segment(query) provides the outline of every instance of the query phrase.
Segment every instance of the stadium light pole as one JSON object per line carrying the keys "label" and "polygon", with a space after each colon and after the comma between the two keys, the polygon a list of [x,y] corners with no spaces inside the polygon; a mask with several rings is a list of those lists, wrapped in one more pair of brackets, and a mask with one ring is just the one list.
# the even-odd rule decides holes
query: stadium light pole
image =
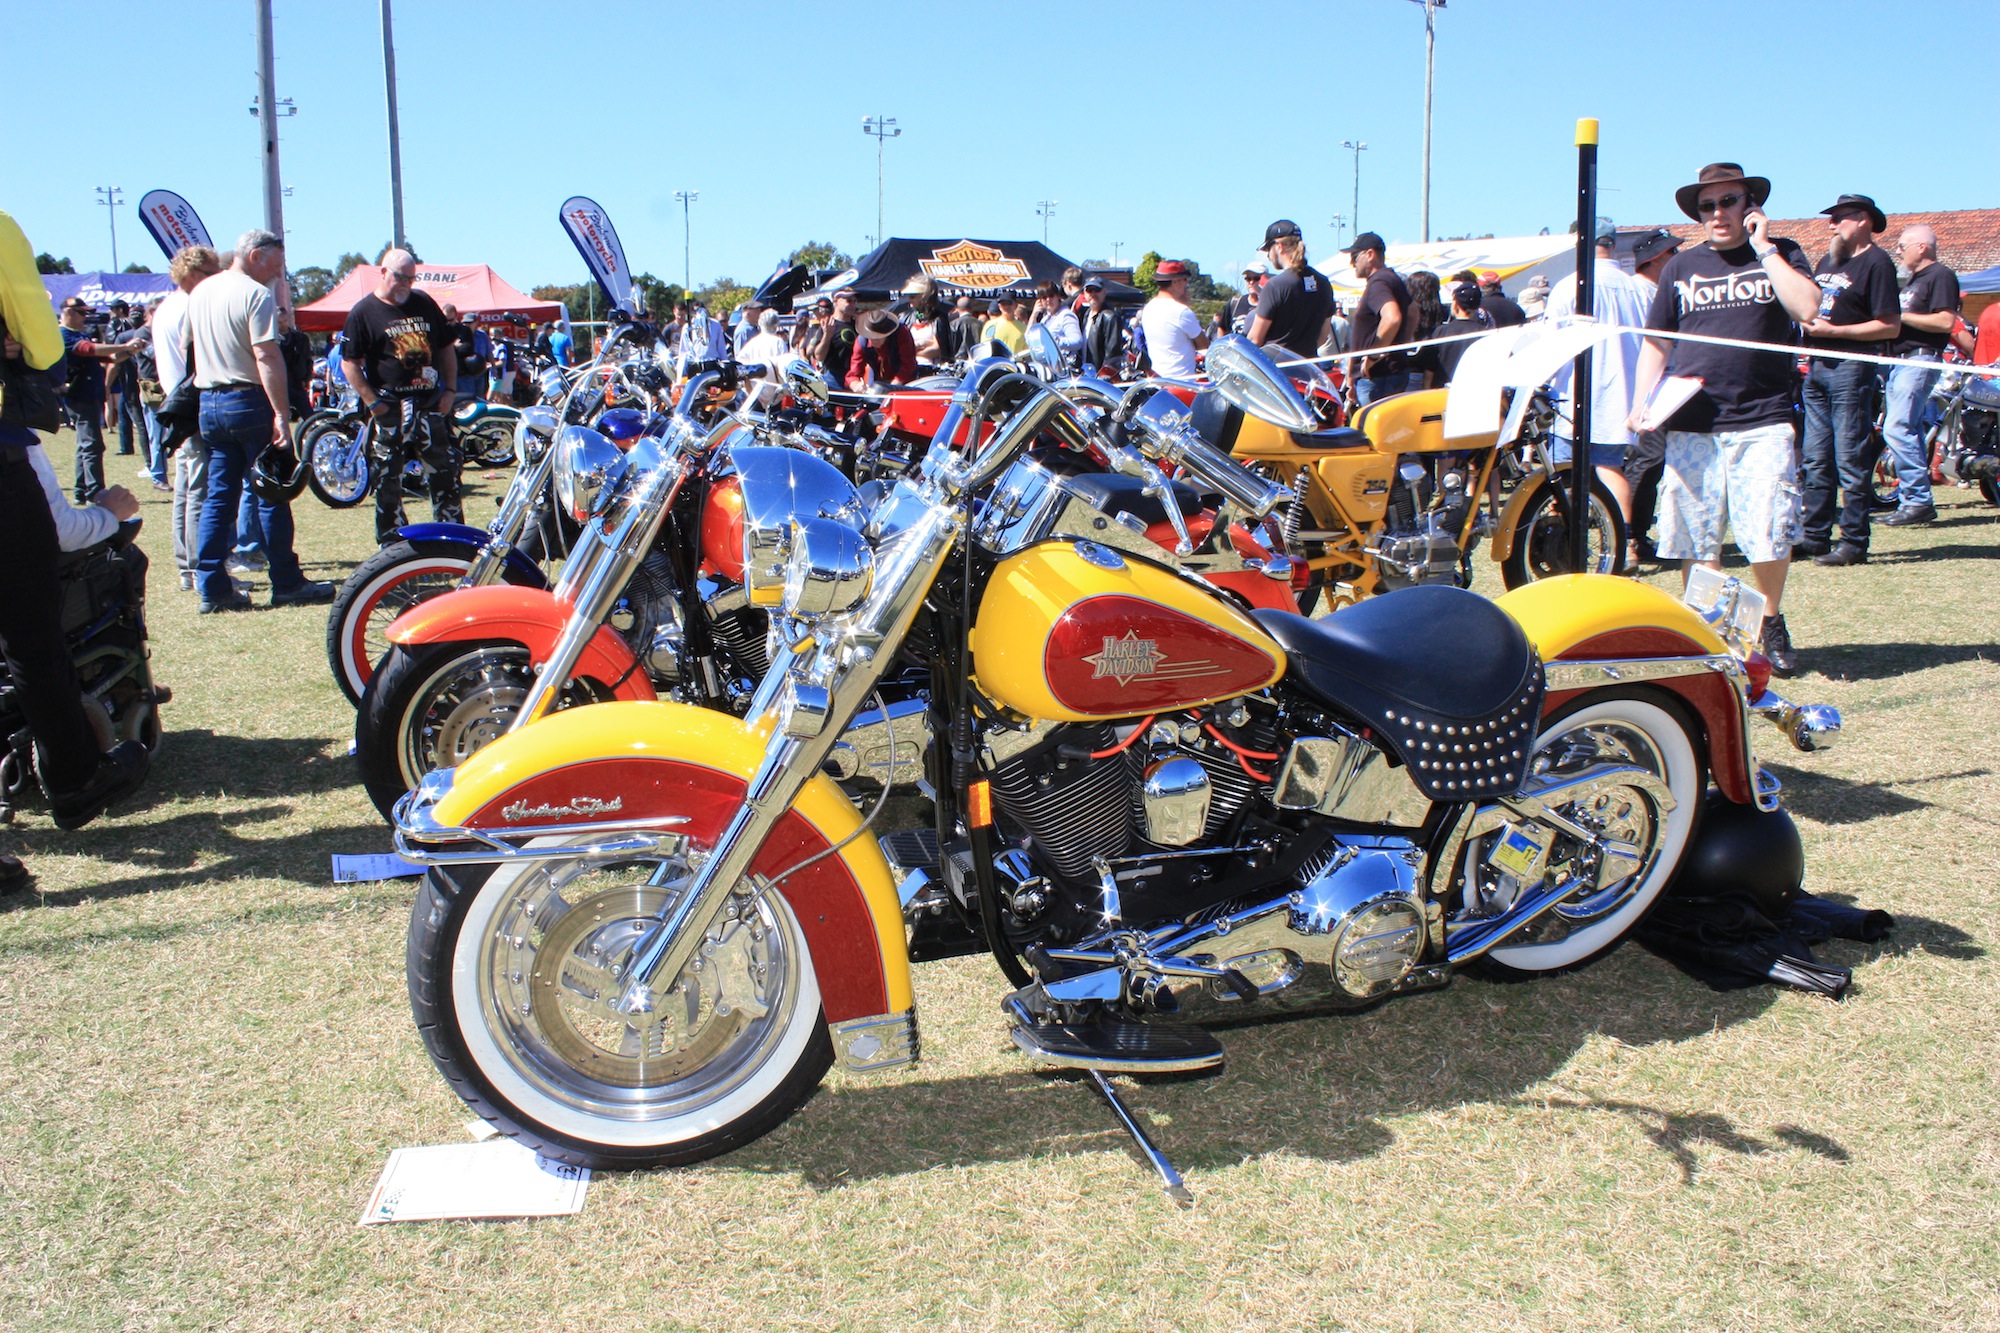
{"label": "stadium light pole", "polygon": [[1329,225],[1335,232],[1335,239],[1337,244],[1341,231],[1347,220],[1346,215],[1336,213],[1331,216]]}
{"label": "stadium light pole", "polygon": [[124,203],[124,186],[98,186],[98,200],[104,207],[112,219],[112,272],[118,272],[118,204]]}
{"label": "stadium light pole", "polygon": [[387,120],[392,206],[392,232],[394,245],[400,249],[407,249],[404,218],[392,13],[392,0],[380,0],[380,10],[387,107]]}
{"label": "stadium light pole", "polygon": [[1113,241],[1113,267],[1120,267],[1120,252],[1124,243],[1121,241]]}
{"label": "stadium light pole", "polygon": [[1421,216],[1422,239],[1426,244],[1430,239],[1430,214],[1435,33],[1434,19],[1436,10],[1446,7],[1448,0],[1411,0],[1424,6],[1426,41],[1426,66],[1424,116],[1424,137],[1422,171]]}
{"label": "stadium light pole", "polygon": [[691,204],[699,198],[699,191],[675,191],[672,197],[683,205],[684,217],[684,293],[692,292],[691,277]]}
{"label": "stadium light pole", "polygon": [[884,149],[887,138],[898,137],[902,134],[895,118],[876,115],[863,118],[864,133],[876,138],[878,145],[878,213],[877,244],[885,234],[883,225],[884,169]]}
{"label": "stadium light pole", "polygon": [[1049,221],[1057,209],[1059,200],[1038,200],[1035,211],[1042,218],[1043,240],[1044,245],[1048,245],[1049,235]]}
{"label": "stadium light pole", "polygon": [[1357,138],[1344,138],[1339,145],[1354,152],[1354,212],[1348,218],[1348,226],[1352,226],[1357,237],[1362,233],[1362,152],[1368,151],[1368,144]]}

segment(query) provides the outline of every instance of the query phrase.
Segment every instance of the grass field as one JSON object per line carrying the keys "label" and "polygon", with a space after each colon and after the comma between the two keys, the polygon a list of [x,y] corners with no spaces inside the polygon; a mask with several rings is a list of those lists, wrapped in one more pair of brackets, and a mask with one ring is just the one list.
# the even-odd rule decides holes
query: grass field
{"label": "grass field", "polygon": [[[145,490],[156,675],[174,689],[165,748],[141,797],[86,831],[63,835],[37,811],[0,830],[0,848],[30,857],[36,889],[0,903],[0,1321],[5,1329],[740,1329],[795,1328],[1965,1330],[2000,1328],[2000,963],[1994,955],[2000,790],[1991,732],[2000,696],[2000,512],[1946,490],[1935,527],[1878,531],[1871,564],[1796,573],[1787,611],[1806,669],[1787,692],[1840,706],[1848,722],[1840,749],[1805,758],[1765,743],[1807,840],[1810,889],[1893,911],[1902,925],[1881,947],[1835,943],[1822,954],[1857,971],[1845,1004],[1768,989],[1716,994],[1634,947],[1579,975],[1513,988],[1467,981],[1363,1015],[1252,1028],[1228,1035],[1229,1065],[1214,1079],[1127,1087],[1198,1196],[1189,1212],[1163,1199],[1104,1109],[1078,1084],[1032,1073],[1005,1040],[992,965],[973,958],[916,969],[925,1058],[913,1071],[836,1077],[778,1133],[702,1169],[598,1178],[582,1216],[554,1221],[358,1228],[355,1221],[389,1150],[464,1139],[467,1114],[426,1060],[409,1021],[402,971],[411,882],[331,885],[329,855],[389,849],[345,754],[352,716],[326,673],[320,609],[259,611],[205,619],[174,585],[164,497]],[[371,547],[367,511],[331,512],[305,496],[296,509],[309,573],[338,580]],[[499,483],[486,482],[472,503],[483,521]]]}

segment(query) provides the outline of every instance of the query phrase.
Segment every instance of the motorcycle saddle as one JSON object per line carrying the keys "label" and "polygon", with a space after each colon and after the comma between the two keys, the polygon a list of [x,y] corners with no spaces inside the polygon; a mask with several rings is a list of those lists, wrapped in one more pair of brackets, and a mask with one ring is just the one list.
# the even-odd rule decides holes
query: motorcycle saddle
{"label": "motorcycle saddle", "polygon": [[1289,655],[1288,679],[1302,691],[1367,726],[1406,765],[1418,788],[1435,801],[1507,794],[1520,787],[1534,749],[1544,691],[1544,675],[1537,653],[1518,624],[1492,602],[1459,588],[1421,586],[1374,597],[1318,621],[1284,611],[1257,610],[1253,616]]}
{"label": "motorcycle saddle", "polygon": [[[1149,525],[1168,521],[1163,497],[1147,493],[1142,479],[1113,473],[1083,473],[1066,477],[1062,483],[1064,488],[1106,514],[1131,513]],[[1178,482],[1170,482],[1173,494],[1182,515],[1188,516],[1201,513],[1205,507],[1203,495],[1194,488]]]}

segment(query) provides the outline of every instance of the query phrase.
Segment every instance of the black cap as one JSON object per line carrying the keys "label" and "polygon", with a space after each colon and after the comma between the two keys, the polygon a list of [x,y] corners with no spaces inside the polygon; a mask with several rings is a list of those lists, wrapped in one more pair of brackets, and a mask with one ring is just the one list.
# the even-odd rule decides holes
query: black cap
{"label": "black cap", "polygon": [[78,296],[72,296],[64,299],[61,308],[66,311],[72,309],[78,309],[87,311],[91,309],[90,305]]}
{"label": "black cap", "polygon": [[1662,255],[1678,248],[1683,242],[1666,229],[1656,228],[1637,236],[1632,243],[1631,255],[1635,266],[1643,265]]}
{"label": "black cap", "polygon": [[1457,304],[1478,310],[1482,300],[1482,291],[1476,282],[1460,282],[1453,289],[1453,298]]}
{"label": "black cap", "polygon": [[1083,290],[1087,291],[1094,290],[1102,290],[1106,287],[1102,277],[1095,275],[1087,276],[1082,285]]}
{"label": "black cap", "polygon": [[1357,235],[1344,252],[1351,256],[1359,251],[1370,249],[1386,253],[1386,243],[1380,235],[1371,231]]}
{"label": "black cap", "polygon": [[1883,212],[1870,197],[1858,194],[1841,194],[1833,205],[1820,211],[1824,216],[1852,210],[1863,210],[1868,216],[1872,233],[1879,233],[1886,229],[1886,218]]}
{"label": "black cap", "polygon": [[110,309],[115,310],[128,309],[130,308],[127,301],[121,298],[113,300],[110,304]]}
{"label": "black cap", "polygon": [[1264,248],[1268,248],[1272,243],[1280,239],[1302,237],[1302,232],[1297,223],[1288,219],[1280,219],[1267,226],[1263,244]]}

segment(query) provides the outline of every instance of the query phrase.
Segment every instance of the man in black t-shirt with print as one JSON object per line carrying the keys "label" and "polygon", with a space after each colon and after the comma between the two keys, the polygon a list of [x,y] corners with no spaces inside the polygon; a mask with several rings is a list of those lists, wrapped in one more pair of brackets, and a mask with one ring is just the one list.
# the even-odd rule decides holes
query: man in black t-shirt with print
{"label": "man in black t-shirt with print", "polygon": [[[1872,363],[1813,355],[1802,393],[1805,418],[1803,449],[1803,539],[1795,545],[1822,566],[1838,567],[1864,563],[1869,543],[1870,442],[1876,411],[1877,371]],[[1869,197],[1849,194],[1821,212],[1830,219],[1829,250],[1814,272],[1820,295],[1818,315],[1802,328],[1807,349],[1880,354],[1901,329],[1894,262],[1871,239],[1887,225],[1883,214]],[[1836,509],[1836,482],[1839,499],[1840,542],[1830,540]]]}
{"label": "man in black t-shirt with print", "polygon": [[418,261],[409,252],[393,248],[382,256],[377,287],[351,307],[343,332],[342,363],[349,382],[360,394],[374,431],[373,461],[383,470],[376,494],[376,531],[379,544],[393,541],[400,522],[403,471],[413,456],[425,464],[434,517],[438,522],[464,523],[459,478],[461,462],[447,416],[457,392],[457,359],[448,320],[431,296],[414,288]]}
{"label": "man in black t-shirt with print", "polygon": [[[1370,232],[1358,235],[1347,249],[1356,277],[1366,284],[1351,323],[1351,351],[1359,353],[1378,346],[1390,346],[1399,342],[1412,304],[1408,288],[1385,261],[1386,244],[1380,234]],[[1410,377],[1406,353],[1394,353],[1385,355],[1361,357],[1349,362],[1349,379],[1357,406],[1405,391]]]}
{"label": "man in black t-shirt with print", "polygon": [[[1922,525],[1935,520],[1928,453],[1922,421],[1925,405],[1941,371],[1936,367],[1896,366],[1888,372],[1883,430],[1884,442],[1893,457],[1898,478],[1896,511],[1881,520],[1886,526]],[[1894,347],[1896,357],[1939,362],[1960,306],[1960,287],[1953,271],[1938,261],[1936,235],[1927,225],[1914,224],[1903,229],[1898,244],[1899,255],[1912,277],[1900,295],[1901,337]]]}
{"label": "man in black t-shirt with print", "polygon": [[1736,163],[1715,163],[1701,169],[1697,181],[1676,191],[1676,202],[1688,216],[1704,224],[1705,240],[1666,262],[1647,322],[1647,328],[1770,344],[1769,352],[1648,338],[1638,360],[1629,430],[1641,430],[1650,400],[1664,373],[1700,380],[1701,386],[1668,420],[1665,468],[1660,487],[1660,558],[1719,568],[1724,525],[1728,526],[1767,602],[1761,644],[1776,673],[1790,674],[1798,664],[1780,606],[1793,545],[1799,536],[1799,493],[1791,415],[1795,380],[1794,325],[1817,317],[1820,295],[1804,253],[1794,242],[1769,238],[1763,206],[1771,188],[1767,178],[1747,176]]}

